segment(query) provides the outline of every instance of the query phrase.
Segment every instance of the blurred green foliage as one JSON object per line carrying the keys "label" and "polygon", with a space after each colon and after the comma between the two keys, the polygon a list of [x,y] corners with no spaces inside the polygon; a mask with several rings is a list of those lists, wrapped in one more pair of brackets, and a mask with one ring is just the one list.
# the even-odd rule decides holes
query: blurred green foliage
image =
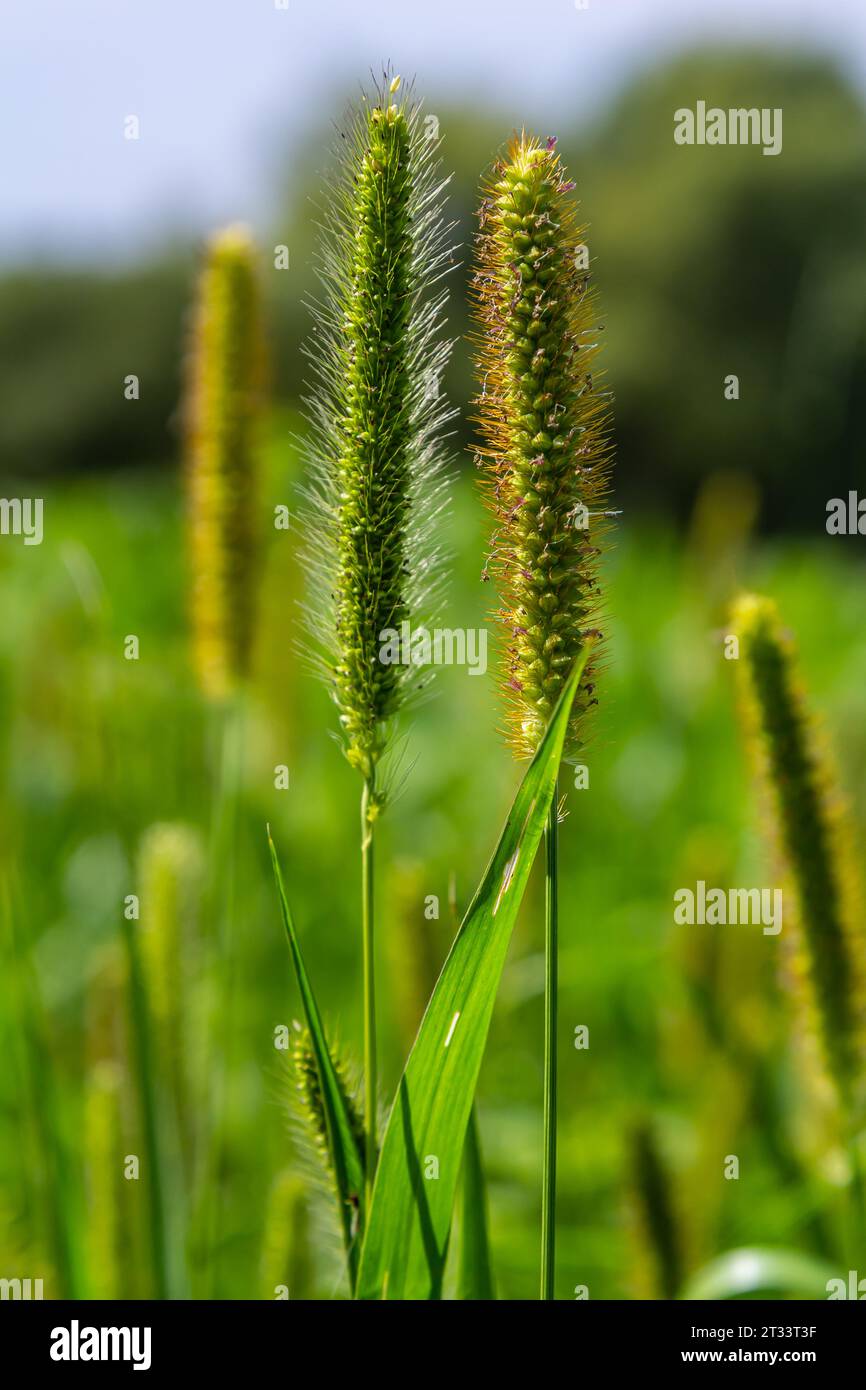
{"label": "blurred green foliage", "polygon": [[[685,547],[667,526],[627,524],[607,565],[611,641],[587,791],[570,792],[562,835],[560,1298],[587,1283],[593,1296],[627,1297],[652,1286],[640,1271],[651,1260],[630,1218],[628,1135],[637,1116],[653,1114],[679,1221],[683,1268],[691,1274],[709,1257],[742,1242],[832,1250],[839,1158],[798,1054],[773,939],[752,928],[674,927],[673,890],[700,877],[719,885],[771,882],[735,725],[732,671],[722,657],[717,582],[734,528],[722,526],[715,546],[694,529]],[[48,486],[43,547],[3,546],[0,589],[8,619],[0,636],[0,828],[0,1050],[0,1178],[3,1269],[15,1258],[59,1287],[93,1288],[79,1252],[88,1222],[89,1149],[82,1135],[94,1041],[94,999],[102,997],[142,839],[155,822],[187,822],[207,839],[217,758],[212,722],[196,691],[189,658],[178,478]],[[261,534],[266,553],[236,847],[237,919],[227,962],[234,988],[233,1025],[199,1040],[205,1087],[189,1116],[196,1133],[221,1129],[221,1163],[212,1181],[221,1219],[213,1291],[229,1297],[260,1296],[263,1253],[282,1241],[266,1224],[278,1175],[302,1172],[287,1121],[292,1080],[273,1031],[300,1014],[267,861],[266,821],[280,847],[296,920],[333,1037],[357,1059],[360,1039],[355,779],[331,738],[327,698],[294,656],[291,610],[301,590],[293,535],[272,529],[272,506],[289,498],[299,465],[285,447],[288,421],[276,419],[262,494]],[[383,1092],[392,1093],[422,1001],[406,971],[413,954],[440,961],[452,933],[449,878],[462,908],[479,877],[520,773],[495,732],[499,711],[494,682],[447,667],[437,677],[437,697],[412,719],[405,759],[409,773],[399,801],[382,821],[381,958]],[[543,882],[536,876],[512,946],[480,1082],[479,1117],[491,1188],[493,1252],[500,1295],[531,1298],[536,1290],[540,1154]],[[866,820],[865,585],[850,550],[829,540],[748,548],[742,536],[728,579],[772,591],[799,637],[813,697],[845,755],[845,779],[862,823]],[[447,535],[457,561],[446,617],[451,626],[483,623],[491,594],[479,581],[486,519],[470,478],[460,482]],[[122,1153],[141,1153],[125,989],[113,984],[114,1063],[121,1068]],[[148,1294],[141,1253],[142,1185],[122,1183],[120,1287]],[[328,1297],[340,1286],[315,1201],[313,1234],[303,1234],[304,1288]],[[40,1049],[53,1090],[28,1089],[21,1013],[42,1019]],[[59,1266],[48,1193],[66,1221],[71,1275]],[[57,1126],[65,1183],[55,1184],[46,1127]],[[218,1049],[227,1051],[224,1101],[212,1092]],[[739,1154],[745,1181],[724,1181],[723,1156]],[[123,660],[123,639],[138,634],[141,659]],[[274,789],[274,767],[291,767],[289,791]],[[589,1026],[589,1052],[572,1048],[577,1026]],[[26,998],[18,985],[22,960],[33,974]],[[196,1245],[189,1255],[198,1281],[206,1257]],[[439,897],[439,921],[426,918],[429,895]],[[206,995],[214,987],[204,967],[196,987]]]}
{"label": "blurred green foliage", "polygon": [[[861,826],[866,823],[866,583],[854,545],[823,533],[824,500],[847,489],[863,436],[855,406],[866,374],[866,121],[844,80],[819,59],[716,54],[696,55],[636,83],[593,131],[559,132],[564,159],[577,172],[604,301],[609,379],[617,390],[618,492],[631,506],[606,565],[610,642],[587,792],[571,791],[562,833],[560,1203],[558,1296],[626,1297],[653,1288],[653,1254],[642,1244],[627,1136],[648,1117],[669,1188],[678,1259],[687,1276],[726,1248],[764,1243],[833,1254],[844,1165],[796,1044],[773,939],[749,928],[675,928],[672,892],[701,878],[720,886],[771,882],[736,730],[731,672],[722,656],[723,606],[738,583],[772,593],[798,638],[811,695],[844,759],[844,779]],[[108,1211],[85,1127],[119,1125],[118,1153],[142,1153],[119,941],[142,841],[154,823],[186,824],[208,841],[219,748],[190,667],[180,480],[170,426],[177,402],[193,257],[180,254],[160,265],[112,276],[31,269],[0,283],[0,417],[6,474],[44,475],[45,543],[33,548],[5,538],[0,558],[0,1136],[0,1274],[45,1277],[47,1295],[104,1288],[94,1249],[120,1232],[114,1283],[127,1296],[148,1296],[143,1186],[123,1180]],[[301,167],[272,241],[290,245],[291,271],[267,272],[278,398],[259,503],[264,560],[235,857],[238,921],[222,969],[233,979],[232,1027],[200,1037],[196,1065],[206,1081],[189,1117],[199,1139],[219,1134],[219,1166],[188,1189],[219,1209],[217,1252],[190,1245],[192,1283],[228,1297],[260,1297],[283,1270],[296,1292],[331,1297],[340,1285],[317,1207],[298,1189],[299,1157],[287,1123],[292,1082],[273,1030],[299,1013],[274,894],[263,826],[271,822],[315,985],[338,1043],[357,1055],[359,1041],[356,780],[331,739],[328,698],[297,660],[293,611],[302,591],[295,535],[273,529],[273,507],[293,503],[299,464],[288,442],[297,419],[314,232],[302,194],[314,171]],[[392,1094],[430,976],[451,938],[450,882],[460,908],[478,881],[519,776],[498,735],[495,683],[447,667],[408,732],[405,788],[382,824],[382,1091]],[[493,1255],[500,1295],[531,1298],[537,1286],[541,1111],[542,883],[537,876],[513,942],[480,1083],[479,1122],[491,1187]],[[696,102],[784,107],[784,153],[675,147],[672,111]],[[491,594],[480,582],[487,525],[469,469],[463,472],[444,541],[456,558],[446,625],[480,626]],[[479,174],[513,120],[439,111],[461,240],[470,236]],[[449,386],[464,411],[472,392],[469,351],[460,341]],[[806,526],[813,538],[749,537],[758,494],[768,529]],[[466,332],[463,269],[454,276],[453,332]],[[204,965],[194,1012],[211,1018],[215,986]],[[217,1051],[226,1073],[219,1104],[207,1088]],[[737,1153],[745,1181],[724,1181],[724,1157]],[[123,400],[123,376],[141,375],[141,400]],[[740,375],[740,402],[723,401],[723,377]],[[123,660],[124,637],[139,636],[140,660]],[[292,769],[289,791],[274,789],[276,765]],[[589,1027],[589,1053],[571,1047],[578,1026]],[[439,921],[424,915],[430,894],[440,899]]]}

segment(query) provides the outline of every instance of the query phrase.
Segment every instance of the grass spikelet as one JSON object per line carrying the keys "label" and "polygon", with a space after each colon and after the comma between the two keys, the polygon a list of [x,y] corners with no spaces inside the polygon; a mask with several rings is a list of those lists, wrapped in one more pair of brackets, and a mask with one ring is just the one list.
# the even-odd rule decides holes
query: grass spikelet
{"label": "grass spikelet", "polygon": [[151,1243],[163,1276],[172,1290],[184,1287],[185,1273],[182,1245],[177,1236],[184,1220],[186,1186],[192,1177],[195,1147],[199,1137],[196,1125],[200,1088],[194,1086],[197,1037],[202,1022],[193,1006],[189,987],[195,962],[199,899],[204,869],[203,852],[196,831],[182,824],[157,823],[144,834],[137,859],[140,925],[127,931],[130,991],[145,1146],[151,1181],[152,1217]]}
{"label": "grass spikelet", "polygon": [[[565,680],[588,637],[598,638],[598,542],[605,528],[602,510],[608,491],[609,447],[605,435],[609,404],[596,372],[600,324],[587,266],[585,231],[576,221],[570,184],[551,139],[544,143],[525,133],[513,138],[504,156],[496,162],[483,190],[473,290],[480,394],[476,401],[483,439],[479,461],[485,473],[485,494],[496,521],[490,556],[502,603],[502,684],[507,703],[509,740],[519,757],[534,754]],[[576,700],[567,755],[577,750],[585,714],[594,702],[597,656],[588,665]]]}
{"label": "grass spikelet", "polygon": [[[309,1032],[306,1028],[297,1028],[293,1036],[291,1056],[296,1082],[299,1109],[303,1116],[307,1134],[321,1161],[322,1166],[332,1173],[333,1167],[326,1120],[316,1059]],[[354,1102],[354,1088],[350,1082],[345,1062],[337,1055],[334,1063],[359,1153],[363,1159],[365,1146],[365,1132],[363,1120]]]}
{"label": "grass spikelet", "polygon": [[775,841],[787,871],[795,911],[789,914],[787,893],[785,901],[790,971],[827,1069],[847,1110],[862,1100],[866,947],[863,925],[863,895],[852,852],[847,813],[838,790],[830,758],[808,709],[798,673],[794,643],[783,627],[775,604],[767,598],[746,594],[734,605],[732,629],[739,639],[738,673],[749,749],[763,784]]}
{"label": "grass spikelet", "polygon": [[234,225],[216,234],[209,244],[199,284],[188,373],[185,422],[192,622],[195,666],[203,692],[217,701],[230,695],[246,674],[252,639],[255,530],[256,430],[262,392],[264,353],[254,245],[246,229]]}
{"label": "grass spikelet", "polygon": [[307,350],[314,372],[312,396],[307,402],[311,436],[307,446],[312,479],[306,493],[309,506],[307,562],[313,589],[307,615],[314,659],[337,704],[347,759],[370,781],[386,745],[389,724],[410,695],[426,684],[427,675],[382,656],[389,632],[398,631],[402,622],[423,623],[436,603],[440,573],[434,533],[445,501],[439,437],[450,414],[438,388],[450,346],[441,336],[444,293],[435,287],[451,261],[441,214],[442,189],[435,153],[437,142],[427,139],[418,103],[387,77],[370,102],[366,100],[343,133],[340,167],[323,212],[323,243],[318,268],[325,296],[313,309],[317,325]]}

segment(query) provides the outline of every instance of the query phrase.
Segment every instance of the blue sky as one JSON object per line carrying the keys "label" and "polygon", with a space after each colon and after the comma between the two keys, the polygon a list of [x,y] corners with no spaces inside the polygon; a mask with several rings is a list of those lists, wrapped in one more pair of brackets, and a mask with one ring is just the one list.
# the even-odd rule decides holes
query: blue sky
{"label": "blue sky", "polygon": [[[786,46],[793,41],[830,51],[866,91],[866,0],[590,0],[586,10],[569,0],[285,0],[202,0],[3,0],[0,34],[0,158],[5,187],[0,203],[0,259],[118,259],[136,255],[172,231],[198,233],[214,223],[238,217],[255,221],[269,211],[279,161],[303,144],[333,96],[342,94],[384,59],[419,77],[428,104],[471,93],[530,122],[551,126],[564,111],[593,113],[635,69],[702,38],[757,39]],[[133,113],[142,123],[138,142],[123,139],[123,119]]]}

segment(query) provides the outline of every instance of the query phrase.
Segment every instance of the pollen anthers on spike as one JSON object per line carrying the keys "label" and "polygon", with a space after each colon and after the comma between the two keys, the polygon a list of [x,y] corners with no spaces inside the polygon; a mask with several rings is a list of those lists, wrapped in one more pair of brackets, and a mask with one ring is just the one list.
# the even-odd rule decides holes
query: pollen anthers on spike
{"label": "pollen anthers on spike", "polygon": [[[484,188],[474,289],[481,391],[477,401],[484,440],[482,451],[488,500],[497,522],[491,558],[503,600],[503,686],[509,705],[509,731],[515,750],[526,757],[534,753],[566,678],[590,633],[596,637],[598,537],[605,527],[600,514],[607,491],[606,395],[598,390],[594,371],[598,326],[585,263],[584,230],[576,225],[568,181],[552,140],[543,143],[525,134],[515,137]],[[573,755],[580,743],[584,717],[594,701],[592,669],[587,669],[576,702],[567,751]]]}

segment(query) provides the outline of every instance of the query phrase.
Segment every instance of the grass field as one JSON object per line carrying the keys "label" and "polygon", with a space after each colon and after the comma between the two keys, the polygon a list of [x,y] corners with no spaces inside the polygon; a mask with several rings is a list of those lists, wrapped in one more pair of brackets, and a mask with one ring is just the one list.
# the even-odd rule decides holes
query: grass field
{"label": "grass field", "polygon": [[[779,941],[754,927],[674,927],[673,891],[684,884],[774,884],[738,736],[731,665],[723,657],[725,602],[738,583],[772,594],[799,642],[813,704],[822,716],[862,828],[866,820],[866,583],[856,538],[750,543],[733,511],[683,535],[640,515],[623,517],[605,570],[609,642],[585,790],[569,790],[562,843],[560,1158],[558,1296],[631,1297],[659,1291],[631,1175],[634,1127],[650,1123],[669,1180],[683,1274],[734,1245],[782,1245],[809,1252],[831,1249],[842,1163],[824,1126],[779,983]],[[4,1222],[0,1273],[45,1277],[46,1296],[97,1292],[110,1269],[113,1297],[153,1293],[144,1234],[143,1182],[106,1179],[87,1134],[106,1114],[109,1174],[142,1148],[122,955],[125,899],[137,891],[141,839],[155,822],[187,824],[206,851],[212,831],[217,729],[196,690],[189,663],[181,487],[175,473],[119,473],[45,490],[45,541],[37,548],[4,537],[0,551],[0,710],[2,725],[0,1182]],[[240,802],[233,854],[234,908],[226,936],[207,905],[182,910],[176,972],[191,1060],[186,1124],[194,1157],[187,1173],[178,1147],[163,1154],[171,1265],[180,1292],[273,1298],[273,1270],[284,1270],[294,1296],[344,1293],[317,1199],[308,1210],[290,1118],[291,1076],[273,1030],[299,1013],[270,873],[265,827],[270,822],[313,977],[333,1035],[358,1059],[357,783],[331,736],[333,709],[296,654],[297,535],[272,528],[273,507],[294,501],[297,466],[286,420],[273,421],[260,511],[264,552],[254,673],[245,708]],[[383,1093],[391,1095],[427,994],[429,975],[450,941],[449,879],[462,908],[477,883],[520,775],[498,734],[495,681],[453,666],[438,673],[434,698],[405,723],[402,794],[384,819],[379,931]],[[542,963],[539,878],[522,913],[495,1013],[478,1095],[498,1293],[531,1298],[536,1289],[540,1152]],[[447,539],[455,561],[444,626],[482,626],[492,595],[482,583],[485,515],[468,468],[457,483]],[[724,1179],[727,1155],[739,1157],[740,1180]],[[579,1026],[589,1027],[589,1049],[571,1046]],[[157,1105],[166,1107],[164,1072],[157,1067]],[[274,787],[277,766],[289,768],[288,790]],[[140,641],[137,661],[123,655],[130,634]],[[439,900],[439,921],[424,916],[432,894]]]}

